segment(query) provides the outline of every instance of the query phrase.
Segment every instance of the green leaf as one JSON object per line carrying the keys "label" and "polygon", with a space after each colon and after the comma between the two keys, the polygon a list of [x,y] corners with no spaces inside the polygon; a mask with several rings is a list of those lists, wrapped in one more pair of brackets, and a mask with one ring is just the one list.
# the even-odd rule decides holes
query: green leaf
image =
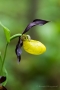
{"label": "green leaf", "polygon": [[5,33],[6,39],[9,44],[10,40],[10,30],[6,27],[0,22],[0,24],[3,28]]}

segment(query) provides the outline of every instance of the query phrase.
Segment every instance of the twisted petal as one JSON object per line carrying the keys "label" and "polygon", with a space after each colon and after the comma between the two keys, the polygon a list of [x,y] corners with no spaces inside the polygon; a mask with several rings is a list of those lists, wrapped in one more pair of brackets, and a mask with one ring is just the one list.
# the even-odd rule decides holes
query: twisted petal
{"label": "twisted petal", "polygon": [[30,23],[23,32],[22,34],[27,33],[25,32],[29,31],[29,29],[37,25],[43,25],[49,22],[49,21],[38,19],[34,19],[36,20],[32,20],[34,21]]}
{"label": "twisted petal", "polygon": [[22,54],[21,48],[23,44],[22,45],[22,41],[20,37],[19,38],[18,43],[17,43],[15,51],[16,54],[19,62],[20,62],[21,58],[21,52]]}

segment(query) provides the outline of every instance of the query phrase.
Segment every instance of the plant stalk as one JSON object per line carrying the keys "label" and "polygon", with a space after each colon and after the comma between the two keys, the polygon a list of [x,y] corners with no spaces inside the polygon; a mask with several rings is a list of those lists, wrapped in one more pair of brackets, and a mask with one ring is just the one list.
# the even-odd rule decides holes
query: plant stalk
{"label": "plant stalk", "polygon": [[4,56],[2,62],[1,74],[2,74],[3,70],[4,63],[5,61],[6,55],[8,44],[7,42],[5,49]]}
{"label": "plant stalk", "polygon": [[16,34],[12,36],[11,35],[10,40],[12,40],[16,38],[21,36],[23,34]]}
{"label": "plant stalk", "polygon": [[[4,65],[5,59],[6,58],[7,48],[9,43],[7,43],[5,49],[4,56],[2,62],[1,73],[2,75]],[[23,34],[16,34],[10,37],[10,41],[16,38],[21,36]]]}

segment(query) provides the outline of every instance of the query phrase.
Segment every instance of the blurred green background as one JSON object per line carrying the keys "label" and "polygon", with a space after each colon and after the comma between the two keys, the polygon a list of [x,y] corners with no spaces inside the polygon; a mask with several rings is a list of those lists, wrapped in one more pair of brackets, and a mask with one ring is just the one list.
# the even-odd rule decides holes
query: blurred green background
{"label": "blurred green background", "polygon": [[[51,21],[43,26],[37,26],[32,28],[27,34],[30,34],[32,39],[35,39],[40,41],[45,44],[45,45],[47,49],[45,53],[41,55],[35,56],[36,55],[31,55],[24,51],[22,47],[22,59],[20,63],[18,63],[17,58],[15,54],[15,47],[17,43],[18,39],[18,38],[12,41],[11,42],[8,48],[7,53],[5,64],[6,70],[7,68],[8,76],[8,81],[6,86],[8,90],[60,90],[60,40],[59,42],[60,38],[60,0],[0,0],[0,20],[4,26],[5,25],[8,29],[9,28],[11,32],[11,35],[18,33],[22,33],[22,32],[28,24],[32,21],[37,18]],[[2,56],[3,56],[6,42],[3,30],[1,26],[0,27],[0,51],[2,52]]]}

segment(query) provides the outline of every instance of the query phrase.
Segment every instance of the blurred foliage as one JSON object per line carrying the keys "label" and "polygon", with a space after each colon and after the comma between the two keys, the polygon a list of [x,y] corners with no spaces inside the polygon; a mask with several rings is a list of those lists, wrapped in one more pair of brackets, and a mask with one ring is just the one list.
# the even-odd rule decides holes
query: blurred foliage
{"label": "blurred foliage", "polygon": [[[36,18],[40,18],[43,19],[48,20],[51,22],[43,26],[37,26],[32,28],[32,29],[27,33],[31,35],[32,39],[35,39],[40,41],[46,45],[47,50],[44,54],[37,56],[31,55],[27,53],[22,49],[22,59],[20,63],[18,63],[17,58],[15,54],[15,47],[17,43],[18,38],[12,41],[11,42],[8,48],[6,60],[5,64],[8,74],[8,82],[6,86],[8,90],[41,90],[60,90],[60,40],[59,42],[60,36],[60,4],[60,0],[0,0],[0,20],[2,23],[4,25],[10,29],[11,31],[11,35],[15,34],[16,33],[21,33],[30,22]],[[0,26],[0,51],[2,52],[2,56],[4,54],[4,50],[6,42],[3,30]]]}

